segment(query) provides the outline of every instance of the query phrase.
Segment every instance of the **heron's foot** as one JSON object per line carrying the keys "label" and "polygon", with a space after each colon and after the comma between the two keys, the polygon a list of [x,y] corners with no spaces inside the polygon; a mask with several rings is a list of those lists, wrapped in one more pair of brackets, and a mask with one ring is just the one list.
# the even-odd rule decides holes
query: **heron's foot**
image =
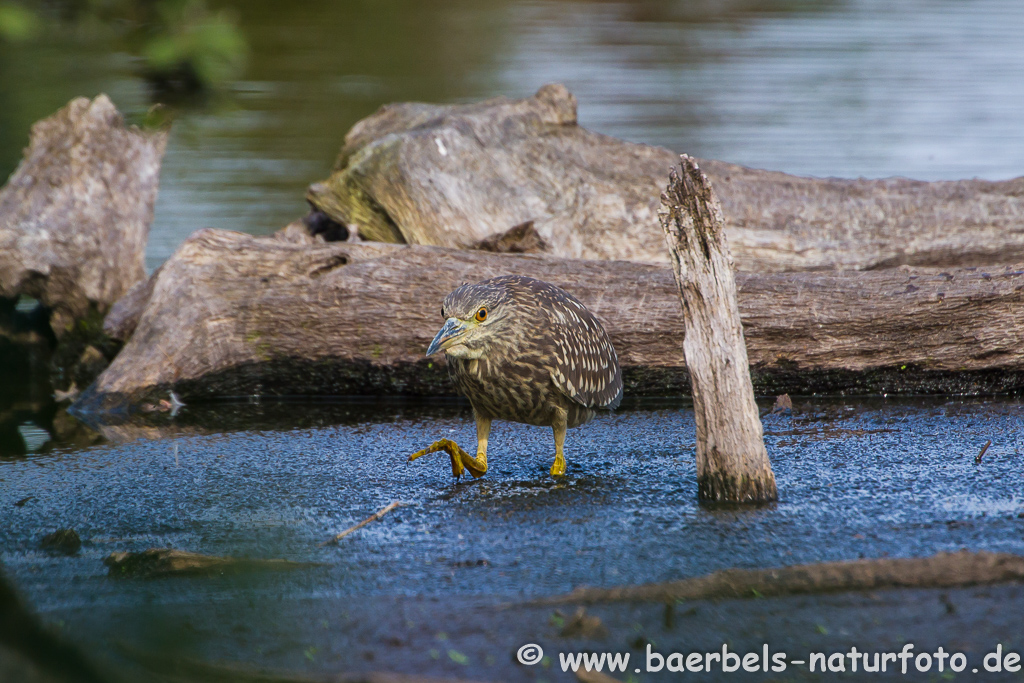
{"label": "heron's foot", "polygon": [[440,439],[427,448],[416,452],[409,456],[408,461],[411,462],[424,455],[442,451],[448,454],[451,460],[453,476],[457,479],[461,478],[467,469],[476,478],[482,477],[487,471],[486,457],[482,454],[475,457],[471,456],[453,441],[448,439]]}
{"label": "heron's foot", "polygon": [[555,477],[561,477],[565,475],[567,466],[566,461],[562,453],[556,453],[556,457],[551,469],[551,475]]}

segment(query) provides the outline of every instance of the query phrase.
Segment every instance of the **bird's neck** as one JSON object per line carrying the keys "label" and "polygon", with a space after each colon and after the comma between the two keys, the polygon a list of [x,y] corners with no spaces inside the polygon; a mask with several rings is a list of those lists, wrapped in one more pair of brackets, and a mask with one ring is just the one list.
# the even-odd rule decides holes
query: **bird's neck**
{"label": "bird's neck", "polygon": [[463,360],[471,360],[478,359],[484,356],[486,350],[483,346],[472,348],[462,344],[458,344],[452,346],[445,350],[447,357],[457,358]]}

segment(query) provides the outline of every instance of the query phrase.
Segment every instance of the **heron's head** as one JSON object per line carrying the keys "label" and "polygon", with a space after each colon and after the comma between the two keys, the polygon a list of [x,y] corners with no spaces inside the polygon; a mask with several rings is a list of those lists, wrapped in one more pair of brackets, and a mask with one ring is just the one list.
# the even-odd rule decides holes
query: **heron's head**
{"label": "heron's head", "polygon": [[474,284],[465,284],[455,289],[444,299],[441,312],[446,321],[431,343],[426,352],[428,356],[442,350],[452,357],[471,359],[483,357],[491,345],[499,343],[506,338],[503,333],[511,326],[515,305],[511,292],[494,279]]}

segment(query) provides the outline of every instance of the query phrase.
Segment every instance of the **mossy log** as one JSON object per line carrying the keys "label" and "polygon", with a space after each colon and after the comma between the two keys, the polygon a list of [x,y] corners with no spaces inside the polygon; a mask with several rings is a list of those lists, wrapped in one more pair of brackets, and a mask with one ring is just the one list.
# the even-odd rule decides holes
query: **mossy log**
{"label": "mossy log", "polygon": [[[439,323],[441,299],[458,284],[512,272],[537,277],[567,288],[595,313],[608,330],[623,367],[627,395],[677,395],[690,393],[682,350],[684,324],[672,271],[667,265],[564,259],[538,254],[499,254],[421,246],[345,243],[298,243],[207,229],[193,234],[153,277],[148,292],[115,309],[125,330],[134,330],[120,354],[78,401],[78,411],[102,410],[144,399],[165,398],[170,387],[186,400],[251,395],[453,394],[442,360],[422,357]],[[827,392],[879,393],[914,392],[975,393],[1024,389],[1024,265],[1018,268],[928,270],[907,268],[870,272],[737,274],[738,299],[755,389],[761,394]]]}
{"label": "mossy log", "polygon": [[50,312],[50,326],[60,339],[92,311],[103,314],[136,283],[145,279],[144,254],[158,189],[159,172],[167,138],[165,132],[145,132],[128,125],[105,94],[91,100],[78,97],[54,115],[35,124],[23,161],[0,192],[0,298],[16,299],[23,294],[39,300]]}
{"label": "mossy log", "polygon": [[[366,240],[486,250],[504,244],[529,225],[529,249],[564,257],[668,263],[657,215],[664,179],[679,155],[666,149],[623,141],[586,130],[577,124],[576,99],[561,85],[550,85],[521,101],[501,98],[465,105],[391,104],[355,125],[348,134],[332,176],[311,186],[306,196],[315,209]],[[878,180],[795,177],[784,173],[751,169],[721,161],[699,160],[721,200],[736,266],[742,271],[861,270],[909,265],[942,267],[1007,264],[1024,261],[1024,177],[1002,182],[976,180],[925,182],[899,178]]]}

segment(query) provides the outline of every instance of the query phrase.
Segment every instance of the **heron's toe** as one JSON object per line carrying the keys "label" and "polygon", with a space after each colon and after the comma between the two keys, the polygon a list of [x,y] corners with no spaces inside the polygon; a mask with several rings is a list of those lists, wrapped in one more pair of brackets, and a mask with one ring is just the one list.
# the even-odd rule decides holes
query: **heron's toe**
{"label": "heron's toe", "polygon": [[560,454],[558,454],[553,464],[550,472],[553,477],[560,477],[565,475],[567,467],[566,459]]}
{"label": "heron's toe", "polygon": [[474,477],[481,477],[487,470],[486,460],[484,456],[472,457],[452,440],[448,439],[440,439],[424,449],[411,454],[408,458],[410,462],[430,453],[439,452],[445,452],[450,458],[452,473],[456,480],[464,476],[467,468]]}

